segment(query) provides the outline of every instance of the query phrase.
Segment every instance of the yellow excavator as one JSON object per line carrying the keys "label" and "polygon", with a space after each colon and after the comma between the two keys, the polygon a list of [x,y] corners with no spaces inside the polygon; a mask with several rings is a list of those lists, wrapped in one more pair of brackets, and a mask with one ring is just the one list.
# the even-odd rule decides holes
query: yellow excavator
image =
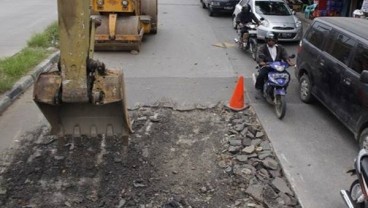
{"label": "yellow excavator", "polygon": [[95,50],[135,50],[139,51],[141,42],[144,34],[150,33],[155,34],[157,33],[157,0],[91,0],[92,13],[95,14],[100,21],[101,25],[96,29],[95,42]]}
{"label": "yellow excavator", "polygon": [[94,36],[97,21],[91,18],[90,11],[90,0],[57,0],[58,14],[58,22],[60,41],[60,60],[57,68],[53,71],[40,74],[34,86],[34,100],[51,125],[51,134],[58,135],[62,137],[69,135],[80,138],[83,134],[89,137],[95,137],[99,135],[114,136],[122,137],[124,146],[128,144],[128,137],[131,130],[132,132],[126,105],[125,91],[123,74],[121,70],[115,70],[107,69],[104,63],[93,60]]}

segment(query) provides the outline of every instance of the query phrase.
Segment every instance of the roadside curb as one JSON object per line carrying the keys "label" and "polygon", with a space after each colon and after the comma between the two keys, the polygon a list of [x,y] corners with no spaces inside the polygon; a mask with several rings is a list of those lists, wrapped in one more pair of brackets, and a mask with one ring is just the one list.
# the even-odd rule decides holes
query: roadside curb
{"label": "roadside curb", "polygon": [[57,52],[55,52],[42,62],[35,67],[29,74],[23,77],[15,83],[11,90],[10,90],[3,95],[0,99],[0,114],[4,112],[13,102],[31,86],[36,80],[41,73],[49,71],[56,62],[58,61],[60,53],[58,50]]}

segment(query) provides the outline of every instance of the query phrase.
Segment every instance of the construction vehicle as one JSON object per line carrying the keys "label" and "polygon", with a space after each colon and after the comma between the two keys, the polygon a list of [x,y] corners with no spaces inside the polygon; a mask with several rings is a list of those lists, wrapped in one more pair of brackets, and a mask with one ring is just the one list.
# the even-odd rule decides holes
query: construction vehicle
{"label": "construction vehicle", "polygon": [[90,0],[57,0],[59,33],[60,57],[58,68],[52,71],[40,74],[34,86],[34,100],[50,124],[51,126],[51,134],[64,138],[69,135],[80,138],[83,134],[89,137],[95,137],[99,135],[112,136],[121,136],[123,140],[123,144],[127,146],[129,133],[132,131],[126,106],[124,79],[123,74],[121,70],[111,70],[106,68],[104,63],[92,59],[94,42],[94,36],[96,21],[90,18]]}
{"label": "construction vehicle", "polygon": [[91,0],[92,13],[97,15],[100,20],[101,24],[96,30],[95,42],[95,50],[135,50],[139,51],[142,40],[144,34],[150,33],[155,34],[157,33],[157,0]]}

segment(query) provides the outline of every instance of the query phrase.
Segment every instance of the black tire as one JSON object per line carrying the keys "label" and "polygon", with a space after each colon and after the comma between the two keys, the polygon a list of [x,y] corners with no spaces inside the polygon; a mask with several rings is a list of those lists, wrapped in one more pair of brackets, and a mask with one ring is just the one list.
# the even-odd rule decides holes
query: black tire
{"label": "black tire", "polygon": [[208,6],[209,16],[213,17],[214,15],[214,11],[209,7]]}
{"label": "black tire", "polygon": [[274,104],[276,115],[280,120],[285,116],[286,112],[286,100],[284,95],[276,95],[275,100],[275,106]]}
{"label": "black tire", "polygon": [[365,207],[364,203],[362,203],[358,204],[357,201],[357,196],[353,193],[356,193],[360,191],[361,191],[361,187],[359,181],[360,180],[355,180],[352,184],[349,190],[349,194],[355,208],[363,208]]}
{"label": "black tire", "polygon": [[203,9],[207,8],[205,3],[202,1],[201,0],[202,6]]}
{"label": "black tire", "polygon": [[158,0],[141,0],[141,13],[145,15],[147,15],[151,17],[151,29],[150,34],[157,34],[158,24]]}
{"label": "black tire", "polygon": [[256,39],[255,41],[253,38],[249,39],[249,45],[250,43],[249,50],[254,61],[255,60],[256,60],[257,53],[258,47],[258,43],[257,45]]}
{"label": "black tire", "polygon": [[303,74],[300,79],[299,82],[299,95],[302,102],[306,103],[310,103],[312,102],[314,98],[312,94],[311,93],[312,84],[308,75],[307,74]]}
{"label": "black tire", "polygon": [[363,130],[360,134],[359,137],[359,146],[361,149],[365,148],[363,149],[368,149],[368,127],[364,129]]}
{"label": "black tire", "polygon": [[157,33],[157,28],[152,28],[150,32],[151,34],[156,35]]}

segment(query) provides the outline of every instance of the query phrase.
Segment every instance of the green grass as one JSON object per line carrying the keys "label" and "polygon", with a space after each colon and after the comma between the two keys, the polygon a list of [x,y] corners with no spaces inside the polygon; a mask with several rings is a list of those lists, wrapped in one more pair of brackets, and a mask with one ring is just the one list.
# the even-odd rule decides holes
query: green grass
{"label": "green grass", "polygon": [[48,56],[52,53],[52,50],[48,50],[49,47],[54,47],[58,39],[57,23],[53,23],[45,29],[45,31],[41,33],[34,34],[28,42],[26,47],[16,54],[10,57],[7,57],[0,59],[0,93],[3,93],[12,88],[15,82],[25,75]]}

